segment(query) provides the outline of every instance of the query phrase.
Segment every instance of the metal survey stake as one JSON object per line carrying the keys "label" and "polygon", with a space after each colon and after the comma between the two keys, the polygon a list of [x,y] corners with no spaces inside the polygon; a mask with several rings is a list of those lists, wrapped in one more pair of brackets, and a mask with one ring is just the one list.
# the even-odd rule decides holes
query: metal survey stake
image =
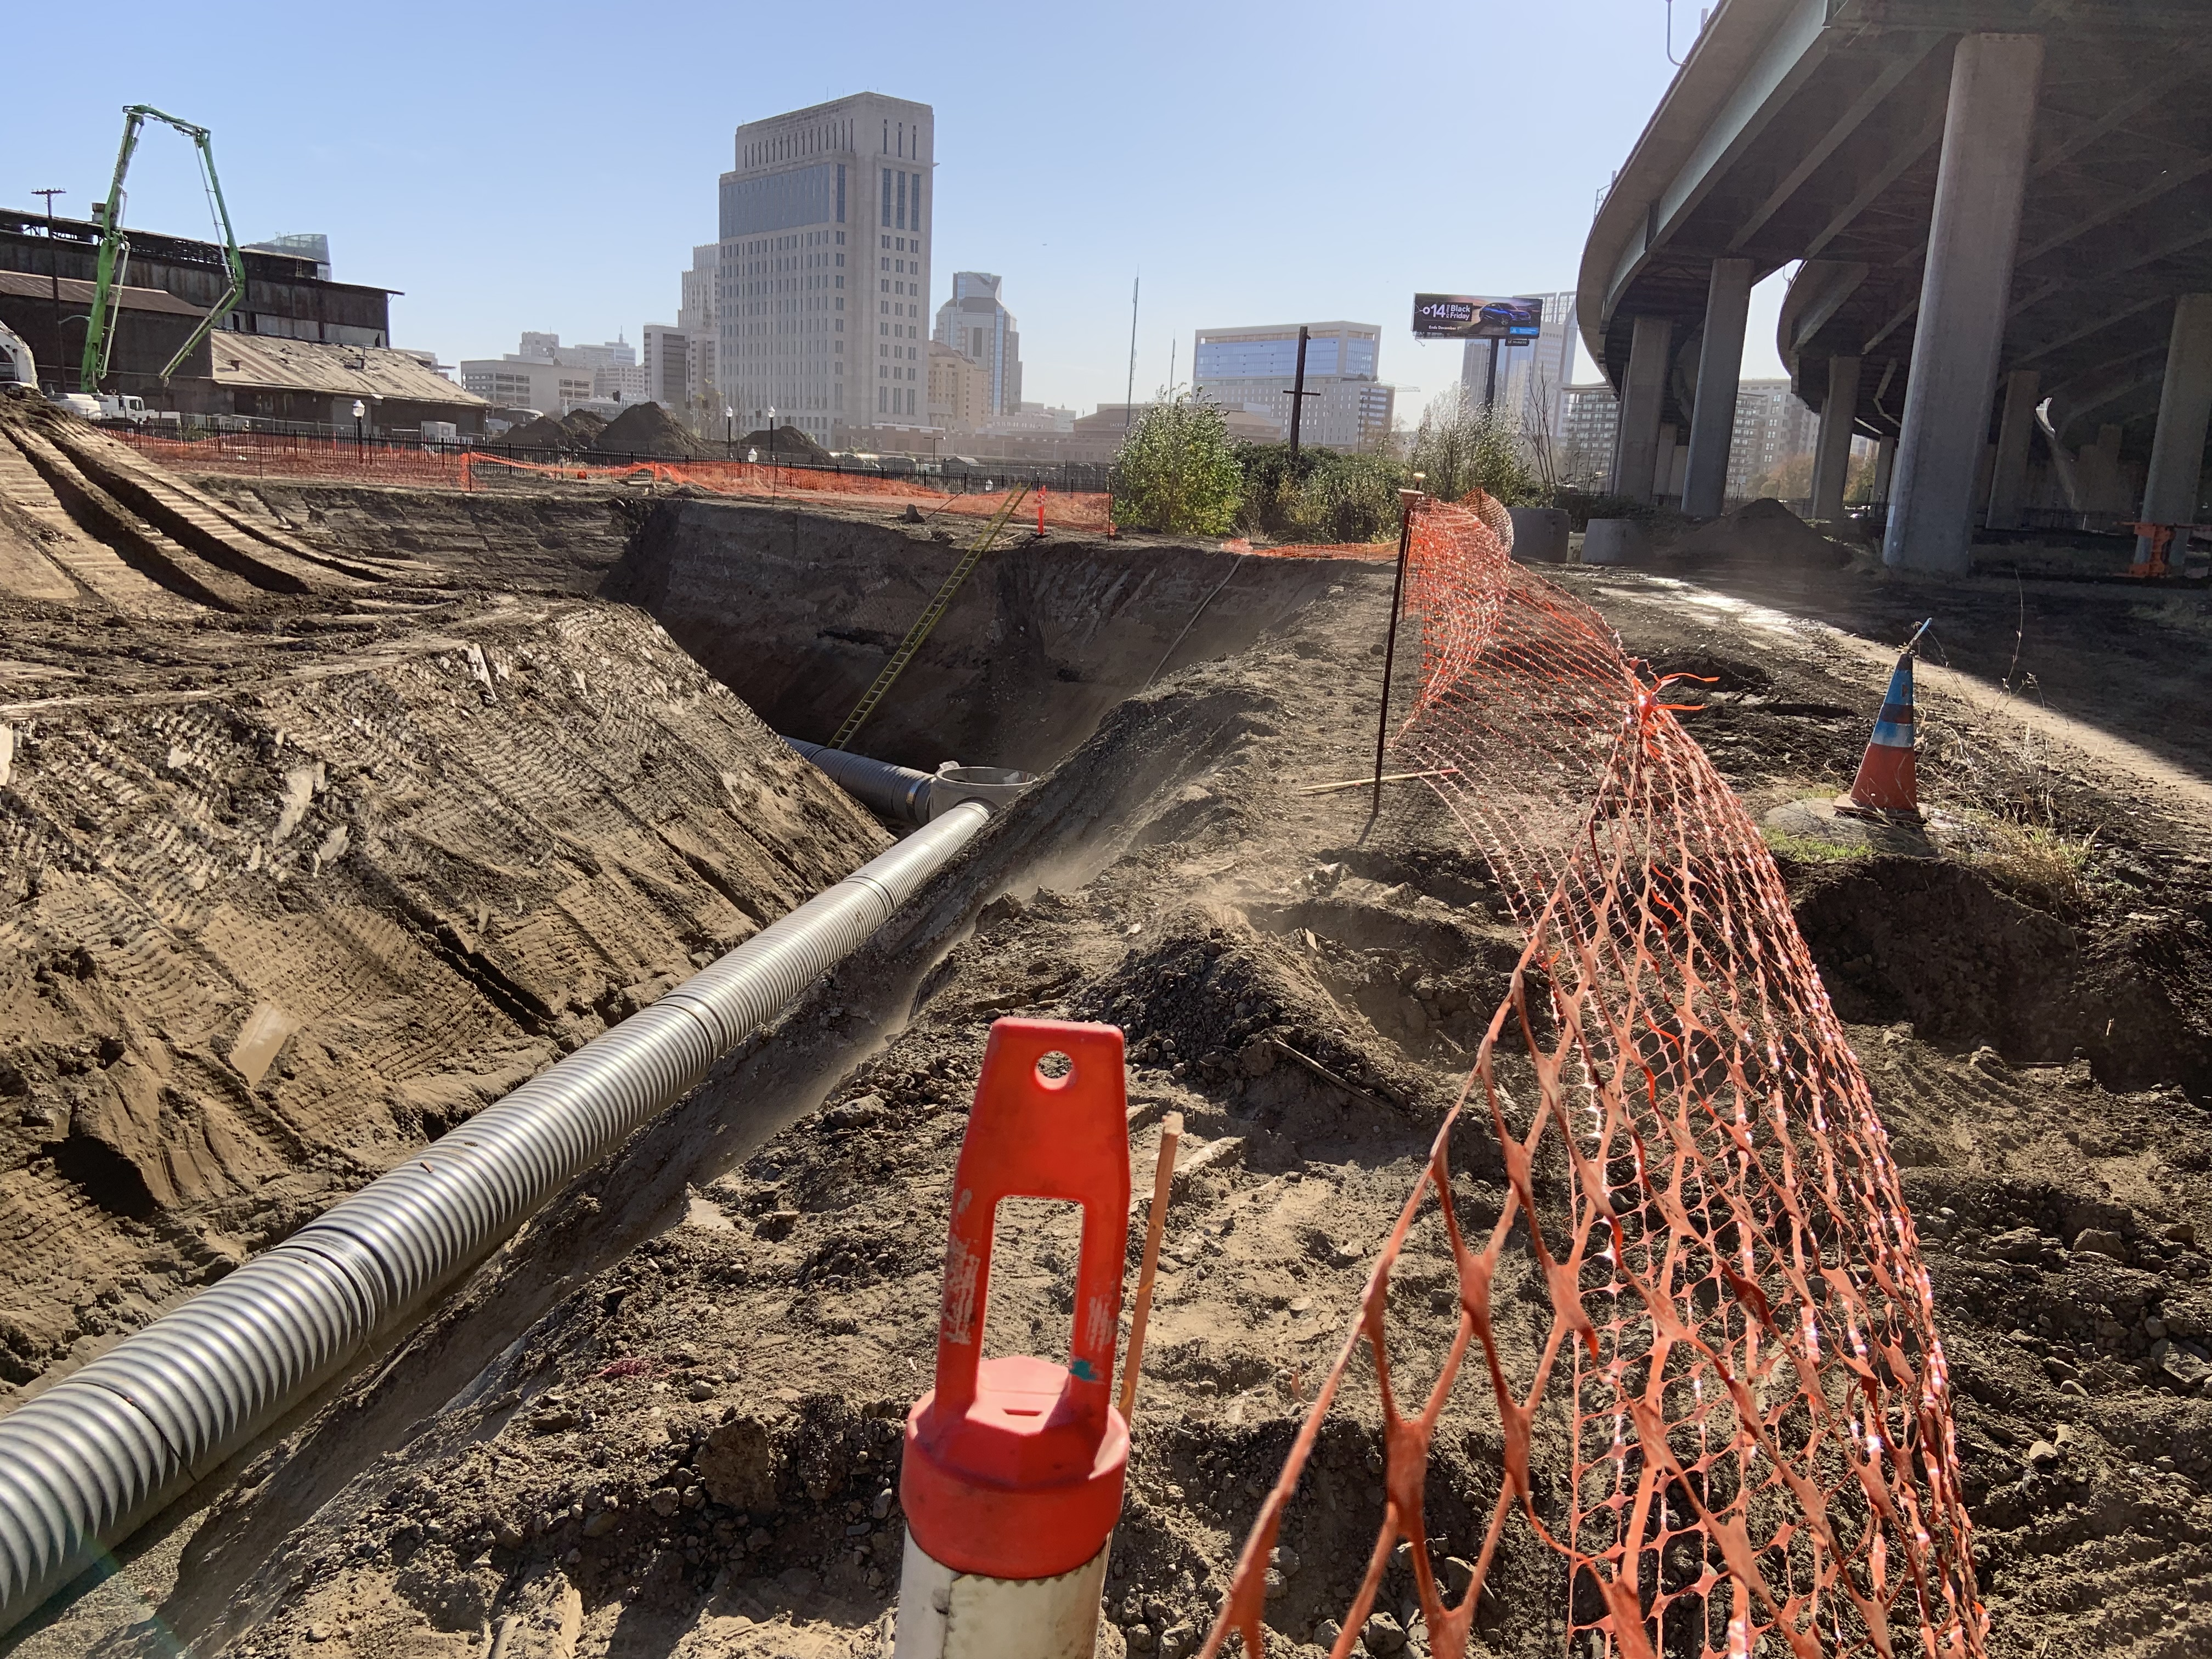
{"label": "metal survey stake", "polygon": [[[1382,685],[1371,816],[1380,816],[1384,763],[1388,742],[1390,688],[1395,663],[1395,648],[1404,583],[1409,558],[1411,528],[1416,507],[1425,495],[1419,489],[1401,489],[1401,526],[1386,646],[1385,665]],[[1413,474],[1417,483],[1425,482],[1425,474]]]}

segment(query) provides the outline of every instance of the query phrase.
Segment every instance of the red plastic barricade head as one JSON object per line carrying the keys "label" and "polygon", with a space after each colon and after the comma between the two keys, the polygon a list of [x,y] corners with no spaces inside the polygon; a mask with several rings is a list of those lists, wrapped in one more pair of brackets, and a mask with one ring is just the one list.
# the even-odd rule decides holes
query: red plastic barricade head
{"label": "red plastic barricade head", "polygon": [[[1130,1204],[1122,1032],[1114,1026],[1010,1018],[994,1023],[956,1175],[934,1389],[917,1401],[907,1421],[900,1496],[915,1543],[932,1559],[960,1572],[1006,1580],[1054,1577],[1092,1560],[1111,1534],[1121,1507],[1128,1444],[1127,1425],[1110,1404]],[[1084,1209],[1068,1364],[1026,1356],[981,1359],[996,1205],[1009,1195],[1073,1201]],[[1071,1068],[1056,1079],[1041,1073],[1038,1062],[1055,1052],[1067,1055]]]}

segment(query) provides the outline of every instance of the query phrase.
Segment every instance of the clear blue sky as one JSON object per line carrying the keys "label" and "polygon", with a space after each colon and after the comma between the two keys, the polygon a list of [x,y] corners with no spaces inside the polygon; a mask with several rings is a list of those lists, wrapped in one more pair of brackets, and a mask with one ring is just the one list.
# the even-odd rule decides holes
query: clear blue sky
{"label": "clear blue sky", "polygon": [[[125,1],[106,8],[19,6],[9,20],[9,96],[0,103],[0,205],[35,207],[34,188],[62,186],[57,210],[81,214],[106,191],[125,102],[149,102],[209,126],[240,239],[315,229],[329,234],[339,278],[392,287],[395,343],[435,349],[444,362],[512,350],[524,328],[594,341],[675,318],[678,272],[714,234],[716,188],[737,123],[863,89],[930,102],[938,120],[933,307],[957,268],[1000,271],[1021,328],[1026,397],[1082,408],[1121,398],[1127,369],[1130,277],[1142,267],[1139,394],[1187,371],[1194,327],[1343,318],[1383,325],[1382,378],[1419,389],[1407,413],[1457,378],[1461,347],[1413,343],[1407,329],[1414,290],[1511,293],[1572,288],[1595,193],[1625,155],[1668,82],[1663,0],[1558,0],[1540,4],[1124,0],[1121,4],[568,5],[184,8]],[[201,234],[210,222],[184,141],[155,130],[132,165],[128,222]],[[1746,376],[1779,374],[1771,343],[1778,279],[1756,296]],[[1694,27],[1695,0],[1683,0],[1677,27]]]}

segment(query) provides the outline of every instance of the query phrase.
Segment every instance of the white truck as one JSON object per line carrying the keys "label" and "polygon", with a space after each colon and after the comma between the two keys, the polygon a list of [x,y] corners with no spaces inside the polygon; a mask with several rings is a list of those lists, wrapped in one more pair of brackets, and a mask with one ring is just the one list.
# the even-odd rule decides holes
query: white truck
{"label": "white truck", "polygon": [[149,410],[141,397],[127,394],[75,392],[56,395],[52,400],[90,421],[142,424],[167,417],[165,411]]}

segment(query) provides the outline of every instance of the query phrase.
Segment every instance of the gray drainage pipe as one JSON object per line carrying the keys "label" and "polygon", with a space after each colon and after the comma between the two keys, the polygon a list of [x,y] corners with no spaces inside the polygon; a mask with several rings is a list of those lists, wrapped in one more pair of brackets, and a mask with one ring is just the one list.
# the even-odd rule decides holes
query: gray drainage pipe
{"label": "gray drainage pipe", "polygon": [[1011,769],[963,766],[947,761],[935,775],[785,736],[785,744],[821,769],[847,793],[881,817],[905,823],[926,824],[964,801],[978,801],[993,809],[1003,809],[1036,780],[1035,775]]}
{"label": "gray drainage pipe", "polygon": [[783,742],[820,769],[848,794],[881,817],[904,823],[919,824],[928,823],[931,791],[935,781],[933,775],[786,736]]}
{"label": "gray drainage pipe", "polygon": [[713,1064],[864,941],[984,826],[988,809],[963,802],[641,1011],[524,1085],[185,1304],[0,1419],[0,1631],[7,1630],[184,1489],[202,1479],[495,1247],[548,1199],[659,1111],[702,1082]]}

